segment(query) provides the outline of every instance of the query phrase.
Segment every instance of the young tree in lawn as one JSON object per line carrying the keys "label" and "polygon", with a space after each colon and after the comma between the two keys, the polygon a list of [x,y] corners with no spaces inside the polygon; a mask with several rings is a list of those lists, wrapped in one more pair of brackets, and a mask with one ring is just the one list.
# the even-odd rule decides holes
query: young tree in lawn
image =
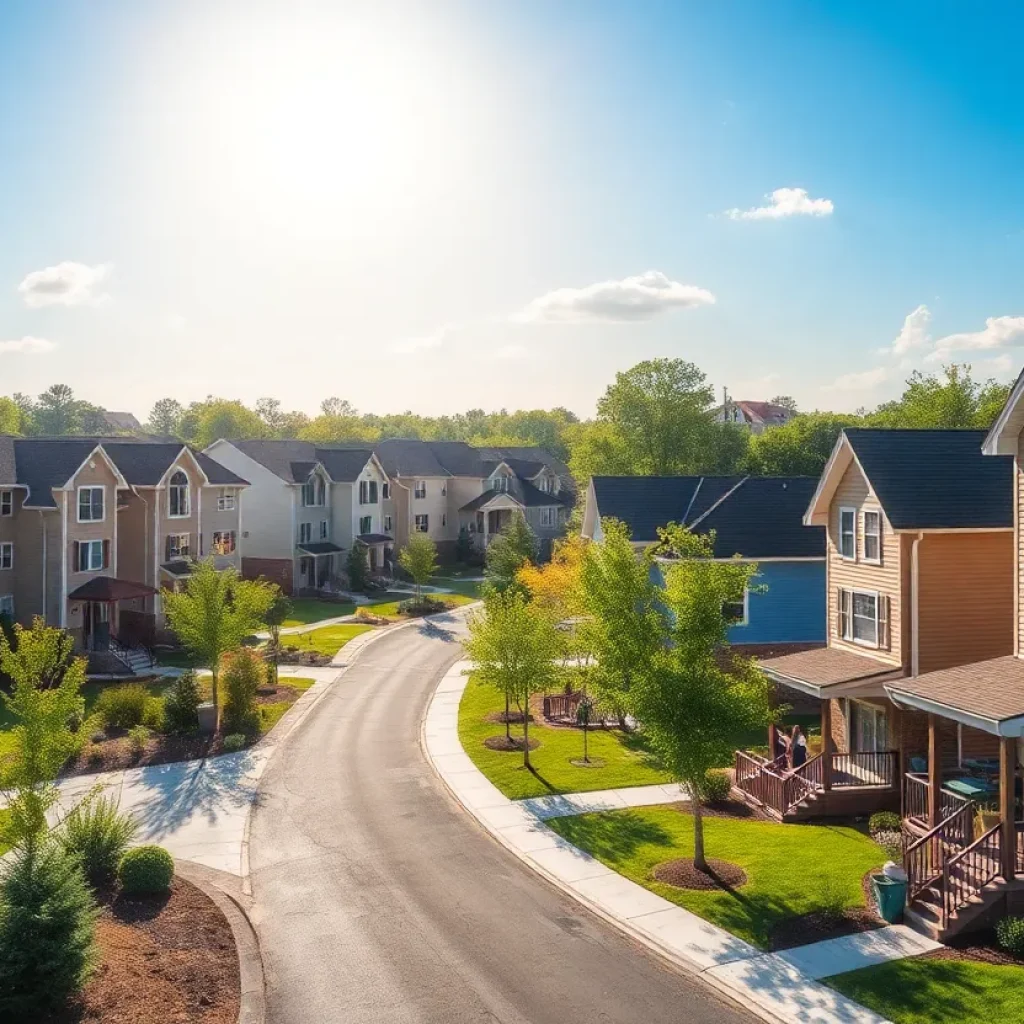
{"label": "young tree in lawn", "polygon": [[219,731],[221,710],[218,683],[220,664],[223,655],[240,647],[245,638],[258,631],[266,622],[266,616],[274,600],[276,587],[263,580],[243,580],[233,566],[220,571],[215,568],[211,558],[194,564],[192,574],[183,590],[177,593],[168,591],[163,594],[165,612],[171,629],[193,657],[197,666],[209,668],[212,674],[212,690],[216,727]]}
{"label": "young tree in lawn", "polygon": [[738,731],[766,727],[772,718],[767,680],[754,661],[731,653],[723,659],[729,623],[724,608],[741,600],[757,569],[751,562],[714,560],[714,535],[696,535],[674,523],[661,531],[660,552],[673,558],[670,564],[663,564],[666,641],[646,672],[635,681],[631,695],[633,706],[656,755],[674,779],[689,790],[694,827],[694,865],[707,872],[702,809],[708,772],[727,763],[733,752],[733,741]]}
{"label": "young tree in lawn", "polygon": [[636,681],[648,672],[664,642],[665,625],[659,603],[659,590],[652,578],[653,557],[650,551],[638,554],[632,547],[628,527],[611,519],[602,521],[603,540],[586,545],[580,569],[580,598],[584,615],[579,625],[580,640],[595,660],[590,675],[601,711],[609,710],[616,715],[622,728],[626,728],[626,715],[631,709],[632,691]]}
{"label": "young tree in lawn", "polygon": [[291,600],[275,585],[272,600],[264,616],[264,621],[267,626],[271,636],[271,646],[273,658],[274,674],[274,682],[276,686],[279,680],[280,635],[284,622],[291,616],[293,608]]}
{"label": "young tree in lawn", "polygon": [[42,618],[37,618],[29,630],[17,624],[13,627],[15,641],[12,645],[0,629],[0,672],[13,682],[11,693],[0,693],[3,705],[16,722],[11,732],[13,745],[9,755],[0,760],[0,788],[12,792],[2,836],[10,845],[32,850],[47,832],[46,813],[58,797],[53,782],[60,769],[79,746],[80,738],[72,730],[70,723],[82,719],[86,707],[80,690],[85,680],[86,659],[72,657],[73,641],[68,633],[46,625]]}
{"label": "young tree in lawn", "polygon": [[530,697],[557,680],[560,639],[553,620],[516,589],[505,593],[493,592],[486,597],[484,611],[473,615],[469,622],[470,637],[465,646],[470,659],[474,661],[478,678],[502,691],[506,697],[506,709],[513,701],[523,713],[523,742],[524,766],[530,767],[529,744]]}
{"label": "young tree in lawn", "polygon": [[516,575],[524,565],[537,560],[537,539],[522,513],[516,511],[509,522],[491,541],[485,553],[485,589],[503,594],[510,589],[523,587]]}
{"label": "young tree in lawn", "polygon": [[415,586],[415,597],[417,602],[422,601],[422,587],[427,584],[437,571],[438,567],[436,544],[425,533],[414,533],[399,555],[399,564],[411,577]]}
{"label": "young tree in lawn", "polygon": [[346,559],[346,571],[349,581],[350,588],[353,592],[360,593],[365,592],[369,583],[369,568],[366,545],[356,541],[350,549]]}

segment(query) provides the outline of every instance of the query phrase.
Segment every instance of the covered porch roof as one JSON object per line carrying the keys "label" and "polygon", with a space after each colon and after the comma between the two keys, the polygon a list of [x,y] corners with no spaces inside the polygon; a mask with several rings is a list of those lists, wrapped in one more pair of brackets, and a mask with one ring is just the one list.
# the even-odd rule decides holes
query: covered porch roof
{"label": "covered porch roof", "polygon": [[990,660],[937,671],[887,684],[885,688],[893,702],[899,706],[927,712],[1002,737],[1024,737],[1024,661],[1009,655]]}
{"label": "covered porch roof", "polygon": [[175,578],[182,579],[192,576],[193,563],[186,560],[175,560],[160,564],[160,570]]}
{"label": "covered porch roof", "polygon": [[112,603],[122,600],[128,600],[157,595],[157,590],[145,584],[103,576],[98,576],[91,579],[68,594],[68,599],[72,601],[87,601],[99,603]]}
{"label": "covered porch roof", "polygon": [[314,557],[333,554],[342,552],[345,549],[332,542],[325,541],[321,542],[311,542],[298,545],[298,550],[307,555]]}
{"label": "covered porch roof", "polygon": [[764,660],[759,663],[762,670],[774,681],[820,698],[841,696],[853,693],[868,695],[872,693],[883,695],[882,684],[887,681],[902,678],[906,672],[901,668],[871,657],[832,647],[823,647]]}
{"label": "covered porch roof", "polygon": [[395,543],[391,535],[374,533],[367,534],[361,534],[356,537],[356,540],[363,544],[369,546]]}

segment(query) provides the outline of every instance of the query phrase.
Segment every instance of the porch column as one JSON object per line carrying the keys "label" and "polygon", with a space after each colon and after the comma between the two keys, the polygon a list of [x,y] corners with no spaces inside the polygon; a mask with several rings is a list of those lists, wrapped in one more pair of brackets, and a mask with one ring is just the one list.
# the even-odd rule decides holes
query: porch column
{"label": "porch column", "polygon": [[938,730],[938,719],[936,715],[929,713],[928,718],[928,820],[929,828],[935,828],[940,822],[941,757]]}
{"label": "porch column", "polygon": [[768,743],[769,753],[768,760],[773,761],[776,756],[776,752],[778,748],[778,725],[772,722],[768,727]]}
{"label": "porch column", "polygon": [[833,764],[834,742],[832,733],[831,702],[830,698],[823,698],[821,702],[822,765],[822,786],[825,791],[831,790],[833,777]]}
{"label": "porch column", "polygon": [[1011,881],[1015,875],[1016,849],[1015,794],[1016,760],[1016,740],[1011,737],[1001,737],[1000,742],[1000,775],[999,810],[1001,817],[1001,853],[1003,878],[1007,881]]}

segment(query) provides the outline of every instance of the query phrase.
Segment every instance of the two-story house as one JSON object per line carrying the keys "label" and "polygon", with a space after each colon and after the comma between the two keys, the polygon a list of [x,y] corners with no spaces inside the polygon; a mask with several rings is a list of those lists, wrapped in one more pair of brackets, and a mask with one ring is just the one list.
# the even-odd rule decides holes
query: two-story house
{"label": "two-story house", "polygon": [[826,638],[825,529],[804,527],[803,518],[818,481],[811,477],[685,477],[594,477],[589,484],[581,533],[588,539],[601,540],[603,519],[612,518],[626,524],[635,548],[645,549],[658,541],[658,530],[674,522],[696,533],[714,533],[714,557],[725,560],[740,559],[758,563],[754,585],[732,609],[734,621],[729,630],[729,643],[774,654],[823,644]]}
{"label": "two-story house", "polygon": [[391,486],[383,510],[400,549],[414,532],[426,533],[436,542],[441,559],[451,559],[461,531],[465,531],[480,552],[515,514],[523,514],[541,543],[543,553],[564,530],[568,515],[575,502],[574,483],[566,465],[542,449],[534,447],[473,447],[463,442],[393,439],[380,442],[373,448],[389,478]]}
{"label": "two-story house", "polygon": [[371,572],[382,568],[390,558],[395,541],[389,516],[382,511],[388,499],[389,479],[371,448],[355,446],[330,446],[290,440],[216,441],[206,449],[206,456],[249,480],[245,521],[246,554],[242,562],[242,574],[249,578],[264,577],[277,583],[288,594],[342,590],[340,579],[347,553],[356,543],[365,547]]}
{"label": "two-story house", "polygon": [[161,617],[160,591],[178,585],[188,574],[191,560],[212,555],[219,566],[240,565],[240,498],[247,481],[181,443],[88,438],[17,438],[5,436],[0,437],[0,609],[24,624],[41,614],[48,623],[69,629],[81,649],[97,653],[150,641]]}

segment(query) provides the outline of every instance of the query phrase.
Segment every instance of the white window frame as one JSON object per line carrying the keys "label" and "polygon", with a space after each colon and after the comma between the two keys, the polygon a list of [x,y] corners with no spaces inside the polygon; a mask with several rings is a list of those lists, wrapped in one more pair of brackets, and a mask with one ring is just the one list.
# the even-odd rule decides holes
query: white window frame
{"label": "white window frame", "polygon": [[[192,558],[191,547],[191,533],[173,533],[167,535],[165,541],[165,553],[168,557],[168,561],[181,560],[186,560]],[[171,554],[168,549],[171,538],[178,538],[178,554]],[[185,554],[181,553],[181,539],[184,538]]]}
{"label": "white window frame", "polygon": [[[78,488],[76,498],[76,512],[77,522],[82,523],[99,523],[105,521],[106,510],[107,504],[105,495],[106,485],[83,485]],[[101,503],[102,513],[100,517],[96,518],[82,518],[82,496],[83,492],[90,492],[90,514],[91,512],[92,500],[91,493],[95,491],[101,492]]]}
{"label": "white window frame", "polygon": [[[79,557],[76,571],[82,573],[100,572],[104,567],[104,540],[87,540],[79,542]],[[93,552],[99,551],[98,564],[94,564]],[[83,555],[86,564],[83,569]]]}
{"label": "white window frame", "polygon": [[426,480],[416,480],[414,486],[414,499],[425,499],[427,495],[426,484]]}
{"label": "white window frame", "polygon": [[429,533],[429,514],[417,514],[414,518],[414,532]]}
{"label": "white window frame", "polygon": [[[846,561],[857,561],[857,508],[842,505],[839,509],[838,538],[838,550],[841,558]],[[843,518],[848,514],[852,520],[852,554],[847,554],[844,549],[844,539]]]}
{"label": "white window frame", "polygon": [[390,489],[390,483],[386,481],[381,484],[381,500],[390,500],[391,496]]}
{"label": "white window frame", "polygon": [[0,493],[0,517],[9,517],[13,515],[13,490],[2,490]]}
{"label": "white window frame", "polygon": [[541,507],[539,514],[539,526],[550,528],[554,526],[556,518],[555,513],[555,509],[551,507]]}
{"label": "white window frame", "polygon": [[[882,515],[880,510],[868,509],[862,511],[863,529],[863,561],[870,564],[881,565],[882,561]],[[869,538],[874,538],[877,544],[877,557],[871,557],[868,553],[868,544]],[[868,532],[868,518],[874,516],[878,526],[876,532]]]}
{"label": "white window frame", "polygon": [[[373,519],[373,515],[365,515],[359,517],[359,535],[365,535],[373,532],[372,527]],[[368,521],[368,528],[364,530],[363,525],[364,521]]]}
{"label": "white window frame", "polygon": [[14,546],[13,542],[0,542],[0,571],[13,570],[14,564]]}
{"label": "white window frame", "polygon": [[[187,474],[182,469],[177,469],[172,475],[168,484],[167,493],[167,515],[169,519],[185,519],[191,516],[191,489]],[[178,512],[173,512],[172,507],[172,498],[174,494],[178,494]],[[179,475],[185,479],[185,484],[173,482]]]}
{"label": "white window frame", "polygon": [[312,543],[312,522],[303,522],[299,524],[299,531],[298,544],[300,545]]}
{"label": "white window frame", "polygon": [[217,500],[217,510],[222,512],[225,511],[233,511],[236,507],[236,496],[233,491],[221,490]]}
{"label": "white window frame", "polygon": [[[845,613],[845,622],[841,637],[844,641],[873,649],[879,649],[883,646],[881,642],[882,620],[880,613],[882,597],[878,591],[850,588],[841,588],[839,601],[842,602],[844,596],[849,594],[849,603],[848,612],[844,613],[840,607],[840,623]],[[855,601],[857,596],[873,598],[874,604],[875,641],[856,637],[855,632]]]}
{"label": "white window frame", "polygon": [[[212,537],[211,554],[217,556],[228,556],[234,554],[237,549],[237,538],[236,531],[232,530],[214,531]],[[230,550],[217,550],[224,547],[229,537]]]}
{"label": "white window frame", "polygon": [[329,520],[324,519],[320,521],[319,528],[319,536],[320,540],[329,540]]}
{"label": "white window frame", "polygon": [[14,620],[14,611],[15,607],[13,594],[4,594],[0,596],[0,616],[7,615],[10,619]]}
{"label": "white window frame", "polygon": [[320,473],[313,473],[302,486],[302,506],[307,507],[326,507],[326,485]]}
{"label": "white window frame", "polygon": [[383,515],[383,530],[388,533],[392,532],[392,515]]}
{"label": "white window frame", "polygon": [[[743,605],[743,614],[741,619],[732,620],[727,624],[729,628],[749,625],[749,599],[750,593],[748,587],[744,587],[743,597],[742,601]],[[736,602],[726,602],[729,603],[738,603]]]}

